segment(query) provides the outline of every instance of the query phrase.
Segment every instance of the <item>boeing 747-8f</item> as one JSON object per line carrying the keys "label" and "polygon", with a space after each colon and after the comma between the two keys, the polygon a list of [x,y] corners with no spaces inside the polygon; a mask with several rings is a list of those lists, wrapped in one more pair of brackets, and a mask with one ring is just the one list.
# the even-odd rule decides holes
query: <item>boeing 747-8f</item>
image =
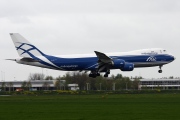
{"label": "boeing 747-8f", "polygon": [[14,43],[16,49],[20,57],[21,58],[13,59],[7,59],[9,60],[13,60],[17,62],[17,63],[45,68],[67,71],[90,71],[89,77],[93,77],[94,78],[100,75],[100,73],[105,72],[104,77],[108,77],[108,74],[110,74],[110,70],[113,69],[119,69],[122,71],[133,71],[134,68],[141,67],[148,67],[159,66],[159,73],[163,73],[161,69],[163,65],[167,64],[175,60],[175,57],[168,53],[167,50],[160,48],[155,48],[138,50],[127,52],[104,53],[96,51],[93,51],[96,53],[92,54],[85,54],[63,55],[48,55],[39,50],[36,46],[32,44],[19,34],[17,33],[10,33],[10,35]]}

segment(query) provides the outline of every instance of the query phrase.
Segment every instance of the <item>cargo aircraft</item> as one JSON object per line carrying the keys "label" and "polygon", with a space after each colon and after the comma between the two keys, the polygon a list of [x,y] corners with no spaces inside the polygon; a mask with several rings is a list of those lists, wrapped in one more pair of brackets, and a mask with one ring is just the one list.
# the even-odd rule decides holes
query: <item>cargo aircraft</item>
{"label": "cargo aircraft", "polygon": [[10,35],[14,43],[16,49],[20,57],[21,58],[13,59],[6,59],[8,60],[12,60],[17,62],[17,63],[45,68],[66,71],[83,71],[87,72],[90,71],[89,77],[93,77],[94,78],[101,75],[99,74],[103,72],[105,72],[104,77],[108,77],[109,73],[110,75],[110,70],[115,69],[119,69],[122,71],[133,71],[134,68],[143,67],[150,67],[159,66],[159,73],[162,73],[162,66],[171,62],[175,60],[175,57],[168,53],[166,49],[159,48],[144,49],[126,52],[103,53],[98,51],[93,51],[96,53],[92,54],[84,54],[62,55],[48,55],[39,50],[36,46],[32,44],[23,37],[18,33],[10,33]]}

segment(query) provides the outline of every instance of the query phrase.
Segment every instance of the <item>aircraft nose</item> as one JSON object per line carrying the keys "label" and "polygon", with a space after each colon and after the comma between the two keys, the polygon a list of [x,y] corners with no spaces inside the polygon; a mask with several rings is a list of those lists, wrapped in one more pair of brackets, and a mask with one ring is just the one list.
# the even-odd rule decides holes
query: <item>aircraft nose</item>
{"label": "aircraft nose", "polygon": [[177,58],[173,56],[172,55],[172,59],[175,60]]}
{"label": "aircraft nose", "polygon": [[174,57],[174,61],[176,58],[177,57]]}

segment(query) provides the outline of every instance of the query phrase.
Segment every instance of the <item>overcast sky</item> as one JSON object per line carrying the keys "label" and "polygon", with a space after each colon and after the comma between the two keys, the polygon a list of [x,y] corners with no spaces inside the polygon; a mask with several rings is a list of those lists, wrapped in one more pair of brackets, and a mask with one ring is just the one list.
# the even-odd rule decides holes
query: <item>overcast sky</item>
{"label": "overcast sky", "polygon": [[54,77],[61,76],[67,72],[45,69],[15,63],[17,62],[3,60],[7,58],[17,58],[19,57],[12,41],[9,35],[10,32],[19,33],[32,43],[36,45],[40,50],[47,54],[63,55],[70,54],[77,54],[94,53],[94,51],[107,52],[122,52],[147,48],[165,48],[169,52],[176,57],[175,61],[167,65],[163,66],[163,74],[158,73],[158,67],[148,68],[137,68],[131,72],[122,72],[119,70],[113,70],[112,73],[115,74],[120,73],[126,76],[138,76],[140,75],[146,78],[157,78],[173,76],[180,77],[180,59],[179,61],[180,53],[180,0],[0,0],[0,66],[1,76],[0,80],[4,79],[7,80],[26,80],[30,73],[43,73],[47,75],[51,75]]}

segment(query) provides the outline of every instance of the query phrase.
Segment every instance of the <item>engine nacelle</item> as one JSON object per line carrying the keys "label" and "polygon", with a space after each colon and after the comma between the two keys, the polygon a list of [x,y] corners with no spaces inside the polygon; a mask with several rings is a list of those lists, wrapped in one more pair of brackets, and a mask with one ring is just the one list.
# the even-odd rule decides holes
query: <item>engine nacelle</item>
{"label": "engine nacelle", "polygon": [[125,61],[121,59],[114,59],[112,62],[112,64],[113,68],[118,69],[120,69],[124,67],[125,63]]}
{"label": "engine nacelle", "polygon": [[125,62],[125,64],[123,68],[121,68],[121,71],[133,71],[134,67],[134,64],[132,63]]}

